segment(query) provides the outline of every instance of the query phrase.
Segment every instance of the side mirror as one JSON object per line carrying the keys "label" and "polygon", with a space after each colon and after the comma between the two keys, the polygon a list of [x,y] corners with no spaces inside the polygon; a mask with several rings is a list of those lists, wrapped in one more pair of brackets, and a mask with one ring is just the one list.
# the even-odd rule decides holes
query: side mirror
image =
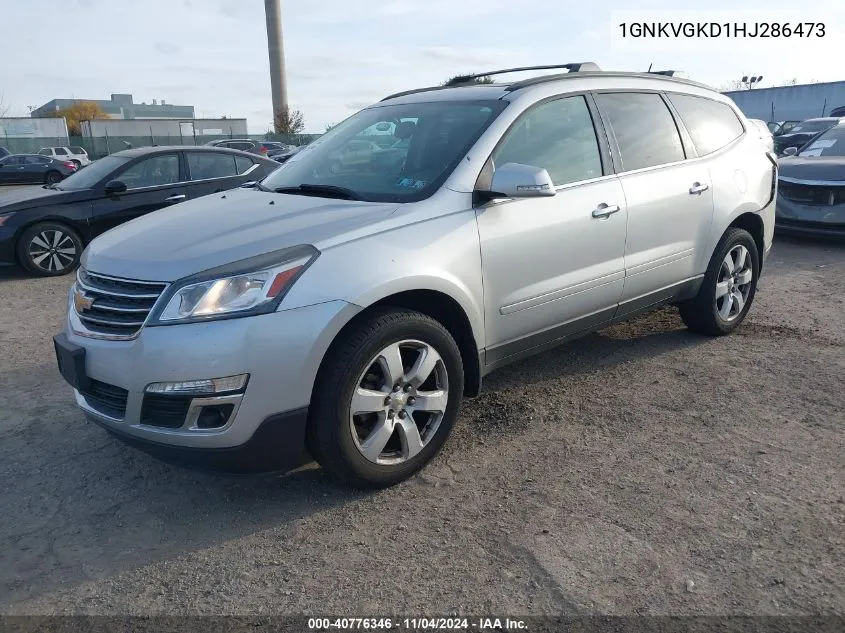
{"label": "side mirror", "polygon": [[797,155],[798,151],[798,147],[791,146],[786,148],[783,152],[784,157],[785,156],[793,156]]}
{"label": "side mirror", "polygon": [[105,193],[108,195],[112,195],[126,192],[127,186],[124,182],[117,180],[113,180],[106,183],[105,188]]}
{"label": "side mirror", "polygon": [[497,198],[521,198],[548,197],[556,195],[554,184],[545,168],[515,163],[507,163],[495,169],[490,184],[489,190],[485,191],[481,190],[477,191],[490,199]]}

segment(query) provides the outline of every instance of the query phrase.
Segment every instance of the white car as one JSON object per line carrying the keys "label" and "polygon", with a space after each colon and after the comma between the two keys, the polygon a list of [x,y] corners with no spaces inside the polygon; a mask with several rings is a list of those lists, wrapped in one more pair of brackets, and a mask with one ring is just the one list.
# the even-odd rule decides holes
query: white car
{"label": "white car", "polygon": [[72,147],[66,147],[49,147],[41,148],[38,152],[39,155],[46,156],[67,162],[73,162],[77,167],[77,169],[88,165],[92,162],[84,148],[76,146]]}
{"label": "white car", "polygon": [[761,140],[769,151],[774,151],[774,144],[773,135],[767,123],[758,119],[748,119],[750,123],[752,123],[759,133],[760,138]]}

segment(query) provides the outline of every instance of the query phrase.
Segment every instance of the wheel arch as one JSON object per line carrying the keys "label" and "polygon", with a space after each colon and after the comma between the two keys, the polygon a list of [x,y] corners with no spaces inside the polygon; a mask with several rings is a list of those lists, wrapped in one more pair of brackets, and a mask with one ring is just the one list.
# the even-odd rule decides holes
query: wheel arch
{"label": "wheel arch", "polygon": [[[318,377],[326,360],[329,356],[333,347],[350,329],[379,309],[390,308],[413,310],[427,315],[435,319],[447,329],[455,340],[459,348],[464,369],[464,395],[468,397],[477,396],[480,391],[482,370],[478,343],[470,317],[465,308],[456,298],[445,292],[429,288],[416,288],[393,292],[374,299],[348,320],[337,332],[323,355],[317,373]],[[312,397],[318,381],[315,380],[312,390]]]}

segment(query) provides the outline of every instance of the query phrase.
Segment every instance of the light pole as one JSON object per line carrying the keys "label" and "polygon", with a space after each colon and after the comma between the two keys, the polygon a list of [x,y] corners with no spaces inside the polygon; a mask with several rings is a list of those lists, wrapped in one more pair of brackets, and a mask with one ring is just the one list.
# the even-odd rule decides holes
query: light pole
{"label": "light pole", "polygon": [[280,0],[265,0],[265,12],[271,80],[271,89],[274,117],[280,113],[288,110],[288,105],[283,42],[281,23],[281,11]]}
{"label": "light pole", "polygon": [[750,90],[763,79],[762,75],[758,76],[744,76],[741,78],[741,82],[746,85],[748,90]]}

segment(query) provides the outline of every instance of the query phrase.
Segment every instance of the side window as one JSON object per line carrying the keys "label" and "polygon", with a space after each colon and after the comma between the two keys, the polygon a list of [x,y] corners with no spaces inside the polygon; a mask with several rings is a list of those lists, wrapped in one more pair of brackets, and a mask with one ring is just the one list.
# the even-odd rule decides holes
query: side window
{"label": "side window", "polygon": [[187,152],[187,157],[191,180],[200,180],[229,177],[237,175],[236,165],[233,154],[213,152],[195,152]]}
{"label": "side window", "polygon": [[629,171],[683,160],[685,158],[680,137],[672,115],[660,95],[649,93],[601,93],[596,95],[597,100],[608,118],[619,147],[623,171]]}
{"label": "side window", "polygon": [[535,107],[524,114],[508,132],[492,155],[495,166],[510,163],[521,163],[545,168],[556,186],[598,177],[603,174],[598,143],[590,112],[583,96],[576,96],[557,99]]}
{"label": "side window", "polygon": [[248,158],[241,156],[236,156],[235,161],[238,174],[242,174],[248,170],[254,165],[253,161]]}
{"label": "side window", "polygon": [[678,94],[669,94],[669,98],[689,132],[698,154],[702,156],[717,151],[743,134],[743,126],[732,108],[727,105],[707,98]]}
{"label": "side window", "polygon": [[118,179],[124,182],[129,189],[171,184],[179,182],[179,157],[176,153],[154,156],[140,161],[119,175]]}
{"label": "side window", "polygon": [[59,156],[67,156],[67,152],[64,148],[60,147],[58,147],[54,149],[55,154]]}

